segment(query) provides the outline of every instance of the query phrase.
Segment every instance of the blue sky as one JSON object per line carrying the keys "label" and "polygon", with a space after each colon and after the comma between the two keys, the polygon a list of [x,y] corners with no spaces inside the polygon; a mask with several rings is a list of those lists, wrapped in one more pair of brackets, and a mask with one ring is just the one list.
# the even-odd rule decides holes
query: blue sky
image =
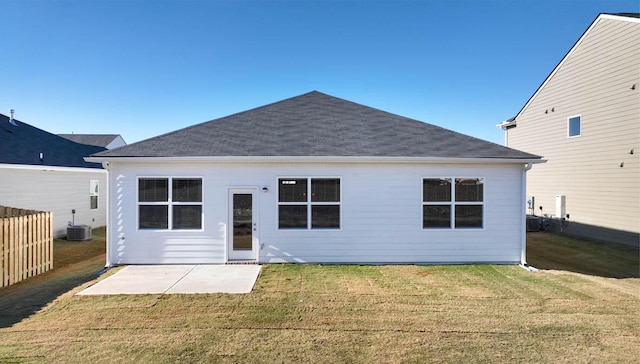
{"label": "blue sky", "polygon": [[7,114],[12,107],[20,120],[53,133],[120,133],[128,143],[315,90],[502,144],[504,134],[494,125],[515,115],[600,12],[640,12],[638,0],[476,1],[95,1],[24,1],[0,0],[0,35],[2,51],[0,58],[0,113]]}

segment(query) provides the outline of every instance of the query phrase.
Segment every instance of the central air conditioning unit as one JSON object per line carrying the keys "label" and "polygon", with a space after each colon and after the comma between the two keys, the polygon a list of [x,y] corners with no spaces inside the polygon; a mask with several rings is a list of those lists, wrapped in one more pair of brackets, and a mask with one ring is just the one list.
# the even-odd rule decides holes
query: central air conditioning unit
{"label": "central air conditioning unit", "polygon": [[541,230],[541,218],[534,216],[528,215],[526,218],[526,232],[536,232]]}
{"label": "central air conditioning unit", "polygon": [[85,225],[73,225],[67,227],[67,241],[84,241],[92,239],[92,233],[91,226]]}

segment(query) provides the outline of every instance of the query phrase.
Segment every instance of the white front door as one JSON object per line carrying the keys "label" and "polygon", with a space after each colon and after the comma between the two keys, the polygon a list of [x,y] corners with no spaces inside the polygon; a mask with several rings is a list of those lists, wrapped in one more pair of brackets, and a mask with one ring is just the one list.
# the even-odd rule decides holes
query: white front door
{"label": "white front door", "polygon": [[258,228],[256,216],[256,188],[231,188],[229,191],[229,212],[228,245],[228,260],[256,260],[257,256]]}

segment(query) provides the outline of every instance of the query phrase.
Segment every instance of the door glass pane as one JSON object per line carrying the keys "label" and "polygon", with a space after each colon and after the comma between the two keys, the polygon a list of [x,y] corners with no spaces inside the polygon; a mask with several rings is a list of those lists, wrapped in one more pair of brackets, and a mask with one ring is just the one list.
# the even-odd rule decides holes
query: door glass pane
{"label": "door glass pane", "polygon": [[233,194],[233,250],[252,250],[252,230],[253,226],[252,215],[252,194]]}

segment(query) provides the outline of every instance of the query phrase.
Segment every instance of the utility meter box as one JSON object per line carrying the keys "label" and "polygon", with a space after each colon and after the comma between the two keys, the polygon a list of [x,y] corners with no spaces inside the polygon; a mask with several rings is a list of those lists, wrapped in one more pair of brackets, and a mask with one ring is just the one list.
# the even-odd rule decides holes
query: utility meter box
{"label": "utility meter box", "polygon": [[562,219],[566,218],[566,195],[556,195],[555,198],[555,217]]}

